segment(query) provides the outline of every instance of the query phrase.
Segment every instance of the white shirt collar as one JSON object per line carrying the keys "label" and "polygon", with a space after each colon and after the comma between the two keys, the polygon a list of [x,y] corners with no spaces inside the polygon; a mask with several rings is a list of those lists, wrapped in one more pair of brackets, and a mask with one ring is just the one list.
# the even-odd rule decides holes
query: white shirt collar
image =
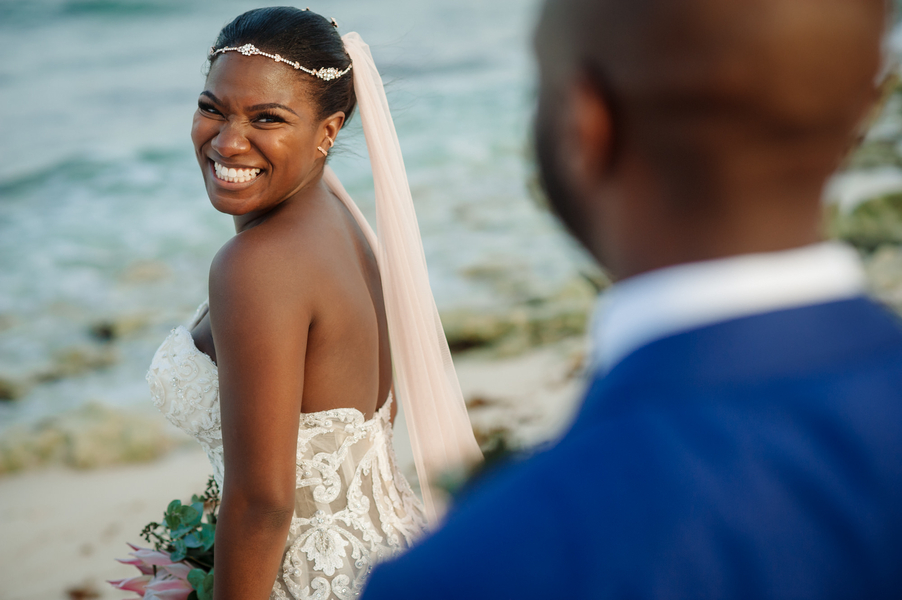
{"label": "white shirt collar", "polygon": [[632,352],[658,339],[711,324],[762,313],[860,296],[865,290],[865,276],[859,257],[853,249],[835,242],[826,242],[786,251],[741,255],[708,261],[678,265],[634,276],[614,285],[599,298],[592,326],[592,372],[607,371]]}

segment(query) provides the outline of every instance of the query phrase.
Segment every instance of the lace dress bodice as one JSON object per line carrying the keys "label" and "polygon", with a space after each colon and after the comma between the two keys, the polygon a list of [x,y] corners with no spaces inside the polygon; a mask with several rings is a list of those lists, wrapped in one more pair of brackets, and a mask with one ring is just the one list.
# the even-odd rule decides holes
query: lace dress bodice
{"label": "lace dress bodice", "polygon": [[[376,563],[410,546],[426,528],[422,506],[398,468],[392,444],[391,396],[369,421],[355,408],[339,408],[301,415],[297,444],[295,509],[285,547],[281,569],[273,589],[271,599],[349,599],[359,595],[366,577]],[[195,438],[207,453],[217,481],[222,488],[224,474],[217,367],[209,357],[197,349],[188,328],[181,326],[173,330],[156,352],[147,376],[154,403],[171,422]]]}

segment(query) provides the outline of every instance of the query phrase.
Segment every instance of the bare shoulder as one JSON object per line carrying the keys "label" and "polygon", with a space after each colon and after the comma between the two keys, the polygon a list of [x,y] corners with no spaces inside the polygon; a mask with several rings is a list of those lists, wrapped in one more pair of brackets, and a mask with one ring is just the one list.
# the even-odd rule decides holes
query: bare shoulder
{"label": "bare shoulder", "polygon": [[222,247],[214,259],[210,270],[210,303],[214,310],[217,305],[233,314],[246,314],[250,311],[265,311],[285,318],[287,310],[304,311],[311,320],[320,313],[329,312],[357,288],[362,270],[359,241],[334,198],[321,197],[296,205],[275,218],[238,234]]}
{"label": "bare shoulder", "polygon": [[222,247],[215,257],[210,268],[209,287],[211,305],[218,306],[246,314],[261,311],[284,314],[288,310],[309,309],[312,301],[309,282],[315,275],[311,272],[315,266],[310,245],[304,242],[300,232],[288,232],[272,227],[258,226],[235,236]]}

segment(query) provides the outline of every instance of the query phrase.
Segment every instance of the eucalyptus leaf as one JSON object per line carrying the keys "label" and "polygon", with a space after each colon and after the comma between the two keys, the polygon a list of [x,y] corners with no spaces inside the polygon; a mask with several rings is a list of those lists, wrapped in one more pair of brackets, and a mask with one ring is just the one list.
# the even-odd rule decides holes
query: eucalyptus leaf
{"label": "eucalyptus leaf", "polygon": [[212,569],[206,576],[203,583],[202,589],[198,593],[198,600],[213,600],[214,575],[214,571]]}
{"label": "eucalyptus leaf", "polygon": [[179,527],[181,523],[180,517],[176,514],[171,513],[167,513],[164,517],[164,521],[167,527],[171,530],[173,530]]}
{"label": "eucalyptus leaf", "polygon": [[162,523],[151,522],[141,531],[141,536],[153,545],[156,550],[168,553],[172,561],[185,565],[200,566],[198,573],[194,575],[195,581],[192,585],[195,589],[187,596],[187,600],[212,600],[213,577],[206,575],[205,568],[213,565],[214,559],[216,513],[220,504],[219,488],[212,476],[207,483],[206,491],[203,495],[193,494],[190,504],[177,500],[170,502],[166,509]]}
{"label": "eucalyptus leaf", "polygon": [[199,568],[195,568],[190,571],[187,577],[188,581],[195,590],[197,590],[202,586],[207,575],[206,571]]}
{"label": "eucalyptus leaf", "polygon": [[183,539],[175,540],[173,544],[174,548],[173,552],[171,552],[170,557],[173,562],[177,562],[182,560],[186,557],[187,553],[187,545]]}
{"label": "eucalyptus leaf", "polygon": [[196,511],[197,515],[193,520],[192,518],[192,524],[196,526],[196,525],[200,523],[203,516],[204,510],[204,506],[203,502],[198,501],[192,503],[191,507]]}
{"label": "eucalyptus leaf", "polygon": [[181,511],[182,505],[180,500],[177,499],[170,502],[164,515],[164,519],[166,524],[170,529],[174,529],[178,527],[182,524],[182,520]]}
{"label": "eucalyptus leaf", "polygon": [[192,526],[199,522],[202,517],[202,511],[197,511],[194,507],[185,505],[180,507],[178,512],[182,522],[186,526]]}
{"label": "eucalyptus leaf", "polygon": [[182,538],[183,537],[194,530],[194,527],[186,526],[183,525],[177,528],[171,530],[171,535],[172,539]]}
{"label": "eucalyptus leaf", "polygon": [[205,551],[210,549],[213,546],[215,538],[215,526],[204,522],[201,526],[199,534]]}

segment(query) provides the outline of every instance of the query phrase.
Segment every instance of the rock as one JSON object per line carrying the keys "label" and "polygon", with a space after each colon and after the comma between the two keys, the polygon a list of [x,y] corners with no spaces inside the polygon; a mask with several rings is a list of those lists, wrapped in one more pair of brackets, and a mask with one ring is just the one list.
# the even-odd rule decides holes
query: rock
{"label": "rock", "polygon": [[163,280],[170,276],[171,272],[169,267],[161,261],[145,260],[134,262],[120,273],[119,278],[123,283],[132,284],[141,284],[154,283]]}
{"label": "rock", "polygon": [[25,396],[30,390],[33,383],[29,380],[16,377],[12,375],[4,374],[0,374],[0,400],[16,400]]}
{"label": "rock", "polygon": [[477,313],[462,310],[445,312],[441,316],[443,326],[451,351],[456,353],[486,346],[510,334],[514,329],[514,325],[503,315],[484,313]]}
{"label": "rock", "polygon": [[882,83],[879,95],[868,114],[864,118],[862,130],[867,132],[858,146],[848,159],[848,168],[870,168],[886,166],[902,166],[902,157],[898,143],[900,128],[898,116],[902,107],[902,80],[897,72],[891,71]]}
{"label": "rock", "polygon": [[100,341],[107,342],[114,341],[133,333],[138,332],[146,328],[150,321],[147,315],[141,314],[134,314],[132,315],[123,315],[99,321],[90,326],[89,331],[94,338]]}
{"label": "rock", "polygon": [[118,353],[112,345],[80,344],[73,346],[69,346],[43,357],[37,361],[26,361],[14,367],[10,366],[0,372],[0,400],[17,400],[27,395],[36,384],[51,382],[70,377],[78,376],[96,370],[110,367],[118,362]]}
{"label": "rock", "polygon": [[867,141],[854,152],[850,158],[848,167],[854,169],[873,169],[881,167],[890,166],[902,167],[902,157],[899,153],[899,149],[895,141],[883,139]]}
{"label": "rock", "polygon": [[879,298],[900,312],[902,312],[902,247],[893,245],[884,245],[879,248],[871,255],[865,258],[865,268],[872,292]]}
{"label": "rock", "polygon": [[494,355],[507,356],[515,355],[533,347],[584,334],[597,294],[596,286],[605,284],[583,276],[570,281],[555,294],[546,298],[534,299],[513,306],[505,310],[475,312],[467,310],[446,311],[441,314],[442,323],[452,351],[456,353],[477,349],[488,350]]}
{"label": "rock", "polygon": [[826,212],[828,234],[832,237],[846,241],[867,252],[872,252],[883,244],[902,244],[902,193],[892,193],[881,196],[860,204],[848,213],[830,206]]}
{"label": "rock", "polygon": [[101,346],[89,344],[72,346],[54,353],[51,366],[36,375],[35,379],[42,382],[53,381],[86,373],[95,370],[109,367],[118,362],[118,355],[114,347],[106,345]]}
{"label": "rock", "polygon": [[156,458],[173,448],[176,443],[166,432],[162,418],[127,412],[92,403],[75,410],[50,417],[32,426],[17,426],[5,431],[0,442],[0,474],[12,472],[49,464],[61,464],[76,468],[86,469],[116,464],[148,461]]}
{"label": "rock", "polygon": [[467,398],[465,402],[468,410],[471,410],[481,408],[492,405],[498,402],[480,395]]}
{"label": "rock", "polygon": [[0,314],[0,332],[7,330],[12,328],[20,322],[20,320],[14,316],[10,314]]}

